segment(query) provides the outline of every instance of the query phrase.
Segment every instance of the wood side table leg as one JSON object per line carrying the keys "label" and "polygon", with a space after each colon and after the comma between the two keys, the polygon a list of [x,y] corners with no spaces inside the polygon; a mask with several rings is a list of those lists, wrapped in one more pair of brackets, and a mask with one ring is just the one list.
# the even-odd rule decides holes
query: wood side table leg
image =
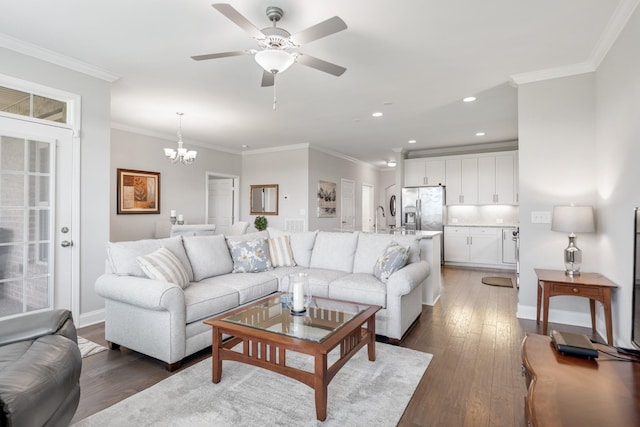
{"label": "wood side table leg", "polygon": [[536,324],[539,324],[540,322],[541,298],[542,300],[542,285],[540,281],[538,281],[537,292],[537,303],[536,320]]}
{"label": "wood side table leg", "polygon": [[327,403],[327,390],[328,386],[326,377],[327,369],[327,354],[315,354],[315,373],[314,390],[315,394],[316,416],[319,421],[326,421]]}
{"label": "wood side table leg", "polygon": [[550,297],[549,293],[550,289],[550,285],[545,282],[544,283],[544,296],[543,319],[543,335],[548,336],[549,302]]}
{"label": "wood side table leg", "polygon": [[607,338],[607,343],[610,345],[614,345],[613,339],[612,326],[612,321],[611,298],[611,292],[608,288],[604,290],[604,298],[603,305],[605,318]]}
{"label": "wood side table leg", "polygon": [[221,346],[221,334],[217,327],[213,327],[212,338],[212,382],[216,384],[220,382],[221,378],[222,366],[222,360],[220,356]]}
{"label": "wood side table leg", "polygon": [[376,358],[375,353],[375,343],[376,339],[375,334],[375,315],[367,319],[367,330],[369,335],[368,337],[369,341],[367,345],[368,353],[368,357],[369,361],[375,361]]}
{"label": "wood side table leg", "polygon": [[595,308],[595,300],[590,298],[589,300],[590,310],[592,329],[592,333],[595,334],[596,332],[596,327]]}

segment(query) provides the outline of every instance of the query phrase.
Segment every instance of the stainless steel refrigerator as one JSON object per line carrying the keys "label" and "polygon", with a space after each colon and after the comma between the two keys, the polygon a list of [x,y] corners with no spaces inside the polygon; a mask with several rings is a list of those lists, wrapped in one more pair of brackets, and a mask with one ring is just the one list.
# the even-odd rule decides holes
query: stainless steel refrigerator
{"label": "stainless steel refrigerator", "polygon": [[[402,189],[401,208],[401,225],[408,230],[444,231],[444,223],[446,222],[445,195],[445,186],[429,186],[427,187],[406,187]],[[441,236],[442,249],[440,254],[444,255],[444,232]]]}

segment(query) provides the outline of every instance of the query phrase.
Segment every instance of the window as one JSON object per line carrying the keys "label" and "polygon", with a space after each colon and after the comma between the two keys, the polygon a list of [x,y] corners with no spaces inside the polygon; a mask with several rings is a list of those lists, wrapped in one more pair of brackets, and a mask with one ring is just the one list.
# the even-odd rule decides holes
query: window
{"label": "window", "polygon": [[67,103],[65,102],[45,97],[31,93],[24,92],[2,86],[0,86],[0,111],[50,121],[61,123],[67,123]]}

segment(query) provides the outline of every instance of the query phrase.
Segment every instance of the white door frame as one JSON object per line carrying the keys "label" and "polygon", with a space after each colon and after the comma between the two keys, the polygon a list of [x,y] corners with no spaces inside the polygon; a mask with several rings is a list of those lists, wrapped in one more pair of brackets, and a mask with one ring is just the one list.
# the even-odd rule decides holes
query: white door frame
{"label": "white door frame", "polygon": [[[81,233],[80,202],[80,173],[82,116],[81,115],[82,107],[81,96],[76,94],[49,87],[36,83],[16,78],[8,75],[0,74],[0,85],[13,89],[62,101],[67,103],[67,119],[68,123],[64,124],[0,111],[0,116],[14,120],[19,120],[36,124],[72,130],[72,142],[71,179],[72,185],[71,190],[71,224],[74,246],[70,247],[71,253],[71,305],[70,309],[76,322],[80,319],[80,247],[82,240]],[[54,230],[56,237],[59,230]],[[57,301],[52,301],[55,308]]]}
{"label": "white door frame", "polygon": [[[375,198],[374,194],[375,189],[373,185],[367,183],[363,183],[361,187],[362,189],[362,197],[361,201],[362,209],[362,231],[371,231],[373,228],[374,214],[373,210],[375,206]],[[364,206],[364,193],[368,191],[369,202],[369,206]],[[365,192],[365,187],[367,189]]]}
{"label": "white door frame", "polygon": [[209,216],[209,182],[210,178],[214,178],[233,179],[233,224],[239,220],[239,176],[222,173],[213,172],[207,171],[205,174],[205,224],[208,220]]}

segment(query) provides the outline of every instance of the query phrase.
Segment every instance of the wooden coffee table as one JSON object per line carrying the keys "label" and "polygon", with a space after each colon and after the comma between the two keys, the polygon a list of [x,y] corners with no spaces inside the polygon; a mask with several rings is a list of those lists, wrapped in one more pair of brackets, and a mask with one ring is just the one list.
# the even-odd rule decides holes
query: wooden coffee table
{"label": "wooden coffee table", "polygon": [[[293,315],[280,301],[281,294],[278,293],[210,319],[203,323],[212,326],[212,382],[218,384],[221,379],[223,360],[231,360],[257,366],[289,377],[299,381],[314,389],[317,420],[326,420],[327,402],[327,386],[340,369],[358,350],[367,345],[369,361],[375,361],[375,314],[382,307],[314,297],[315,302],[314,307],[309,308],[304,316]],[[314,359],[314,372],[309,372],[286,365],[286,350],[311,355]],[[329,367],[327,354],[340,345],[339,358]],[[238,343],[243,343],[241,352],[232,350]],[[230,338],[223,341],[222,334],[230,335]]]}

